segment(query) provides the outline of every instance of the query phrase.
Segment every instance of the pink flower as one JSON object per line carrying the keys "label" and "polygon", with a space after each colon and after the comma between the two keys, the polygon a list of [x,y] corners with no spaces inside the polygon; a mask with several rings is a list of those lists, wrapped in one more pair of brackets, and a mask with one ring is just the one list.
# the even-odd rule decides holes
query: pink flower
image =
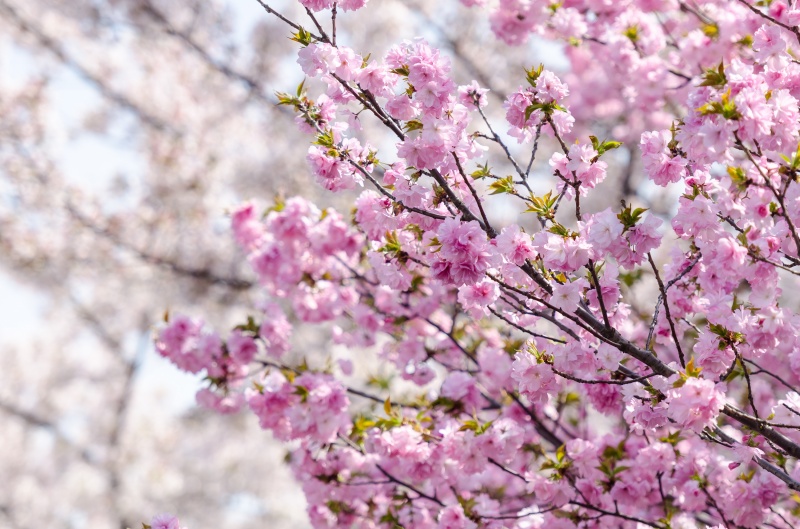
{"label": "pink flower", "polygon": [[659,246],[661,241],[661,234],[659,231],[663,221],[652,214],[648,214],[643,221],[636,224],[627,232],[627,238],[634,252],[642,256]]}
{"label": "pink flower", "polygon": [[650,432],[667,424],[668,420],[668,410],[666,406],[660,405],[656,407],[652,407],[649,403],[637,400],[633,400],[626,405],[624,417],[633,431],[637,433]]}
{"label": "pink flower", "polygon": [[[607,415],[617,415],[622,401],[620,392],[617,385],[609,384],[589,384],[584,390],[589,401],[600,413]],[[596,378],[603,379],[608,375],[604,375]]]}
{"label": "pink flower", "polygon": [[584,290],[589,287],[588,280],[581,278],[571,282],[567,282],[563,284],[555,284],[553,287],[553,294],[549,303],[567,313],[571,313],[577,310],[580,301]]}
{"label": "pink flower", "polygon": [[770,57],[784,52],[787,48],[787,44],[783,37],[781,28],[776,25],[764,24],[756,31],[753,37],[753,48],[756,52],[755,56],[757,60],[764,61]]}
{"label": "pink flower", "polygon": [[401,94],[389,99],[386,104],[387,111],[391,117],[403,121],[407,121],[412,119],[416,116],[417,111],[413,105],[411,100],[406,94]]}
{"label": "pink flower", "polygon": [[553,29],[561,35],[567,38],[575,38],[579,39],[584,37],[588,31],[588,27],[584,17],[579,10],[572,7],[562,7],[557,10],[551,19]]}
{"label": "pink flower", "polygon": [[305,7],[311,10],[316,12],[325,9],[330,9],[333,5],[333,0],[300,0],[300,3]]}
{"label": "pink flower", "polygon": [[169,514],[163,514],[155,516],[150,523],[151,529],[181,529],[180,524],[178,518]]}
{"label": "pink flower", "polygon": [[482,435],[478,437],[477,441],[482,452],[488,457],[501,462],[506,462],[513,459],[524,442],[525,434],[524,429],[514,420],[507,418],[502,418],[493,422],[490,429]]}
{"label": "pink flower", "polygon": [[686,159],[676,156],[672,156],[668,147],[671,137],[670,131],[663,130],[642,133],[640,147],[642,151],[642,158],[646,173],[657,185],[664,186],[677,181],[686,176]]}
{"label": "pink flower", "polygon": [[483,108],[488,104],[488,100],[485,94],[490,90],[481,88],[480,87],[478,82],[474,80],[468,85],[463,85],[458,88],[459,100],[461,103],[469,108],[478,107]]}
{"label": "pink flower", "polygon": [[474,378],[466,373],[462,372],[452,372],[445,380],[441,388],[441,395],[453,401],[462,403],[466,410],[479,410],[482,399],[480,392],[476,386]]}
{"label": "pink flower", "polygon": [[229,354],[237,363],[246,365],[250,363],[256,354],[258,349],[254,340],[249,336],[244,335],[241,331],[235,330],[228,339],[227,344]]}
{"label": "pink flower", "polygon": [[538,77],[535,85],[537,98],[543,102],[561,102],[569,95],[569,91],[567,87],[555,74],[545,69]]}
{"label": "pink flower", "polygon": [[534,246],[542,257],[547,266],[562,271],[574,271],[585,265],[588,261],[591,248],[589,244],[580,237],[575,238],[567,237],[547,232],[541,231],[534,236]]}
{"label": "pink flower", "polygon": [[264,315],[264,319],[259,329],[259,336],[263,339],[266,346],[267,354],[274,358],[279,359],[289,350],[292,327],[282,309],[277,305],[273,303],[268,303],[263,307]]}
{"label": "pink flower", "polygon": [[725,403],[724,394],[716,388],[714,382],[707,379],[689,377],[683,386],[669,390],[667,395],[668,415],[680,425],[700,433],[704,427],[713,425]]}
{"label": "pink flower", "polygon": [[623,358],[623,354],[615,347],[603,342],[598,345],[596,358],[600,365],[605,369],[612,372],[617,370],[620,362]]}
{"label": "pink flower", "polygon": [[315,77],[321,73],[326,71],[327,67],[322,56],[325,44],[317,43],[313,43],[303,48],[298,52],[298,57],[297,61],[304,73],[311,77]]}
{"label": "pink flower", "polygon": [[485,233],[476,221],[463,222],[458,218],[447,218],[439,227],[437,231],[437,237],[441,246],[438,254],[444,261],[434,262],[432,268],[435,277],[441,280],[448,280],[458,285],[475,283],[481,279],[489,265],[488,259],[490,255],[488,242]]}
{"label": "pink flower", "polygon": [[460,286],[458,293],[458,300],[464,309],[470,312],[473,317],[478,318],[489,313],[487,307],[493,303],[499,296],[499,287],[497,283],[488,279],[485,279],[475,284]]}
{"label": "pink flower", "polygon": [[524,394],[532,403],[541,404],[547,401],[550,393],[554,392],[557,388],[555,376],[549,365],[537,362],[533,355],[525,352],[518,352],[515,356],[515,360],[512,366],[512,379],[517,382],[520,393]]}
{"label": "pink flower", "polygon": [[592,246],[594,255],[599,258],[608,252],[609,249],[619,244],[623,231],[623,227],[616,214],[609,207],[604,211],[591,215],[584,228],[586,241]]}
{"label": "pink flower", "polygon": [[244,403],[244,396],[238,392],[225,395],[221,395],[207,388],[203,388],[195,395],[196,401],[199,405],[208,409],[216,411],[221,414],[231,414],[240,410]]}
{"label": "pink flower", "polygon": [[338,0],[338,6],[345,11],[354,11],[360,9],[365,6],[368,0]]}
{"label": "pink flower", "polygon": [[721,347],[717,336],[711,333],[702,333],[694,346],[694,351],[696,355],[697,365],[703,368],[705,372],[717,377],[726,372],[731,365],[735,358],[734,352],[728,347]]}
{"label": "pink flower", "polygon": [[[590,143],[578,143],[570,146],[569,151],[568,160],[566,166],[568,171],[574,172],[578,175],[587,171],[592,165],[594,158],[598,156],[598,153]],[[564,176],[568,176],[566,173]]]}
{"label": "pink flower", "polygon": [[477,529],[477,524],[465,516],[463,509],[460,505],[446,507],[440,511],[438,525],[438,529]]}
{"label": "pink flower", "polygon": [[515,223],[504,228],[495,240],[497,246],[497,250],[510,262],[517,265],[522,265],[528,259],[532,259],[536,256],[531,237],[522,231]]}
{"label": "pink flower", "polygon": [[506,111],[506,119],[511,126],[517,129],[522,129],[536,123],[535,118],[535,113],[530,115],[526,120],[526,109],[533,103],[534,95],[531,88],[527,87],[520,87],[517,91],[508,96],[504,104]]}
{"label": "pink flower", "polygon": [[419,169],[430,169],[435,167],[444,160],[446,153],[445,147],[442,143],[425,142],[421,136],[413,139],[409,138],[398,144],[398,156],[404,159],[405,163],[409,166]]}
{"label": "pink flower", "polygon": [[265,232],[265,228],[262,222],[256,217],[254,204],[248,202],[238,207],[233,213],[231,219],[233,233],[236,240],[239,245],[248,250],[256,246],[259,240]]}

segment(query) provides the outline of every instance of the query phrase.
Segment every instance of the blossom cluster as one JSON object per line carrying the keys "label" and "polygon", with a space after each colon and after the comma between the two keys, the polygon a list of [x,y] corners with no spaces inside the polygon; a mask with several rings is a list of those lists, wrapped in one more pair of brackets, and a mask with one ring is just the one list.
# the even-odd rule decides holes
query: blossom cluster
{"label": "blossom cluster", "polygon": [[[298,33],[300,67],[328,88],[313,101],[303,90],[278,97],[298,113],[297,124],[314,137],[307,160],[320,183],[331,192],[368,184],[356,200],[351,221],[299,198],[279,202],[260,217],[251,203],[233,213],[233,232],[268,299],[261,313],[238,327],[225,343],[201,323],[181,316],[158,331],[158,350],[183,370],[207,373],[210,395],[247,402],[263,426],[282,440],[299,440],[290,462],[305,491],[313,527],[558,527],[790,527],[799,518],[792,491],[800,491],[800,437],[795,420],[800,369],[800,318],[782,290],[800,266],[798,65],[790,55],[796,10],[774,1],[766,11],[742,2],[703,2],[699,13],[673,2],[568,2],[551,6],[504,0],[489,15],[494,32],[513,45],[535,31],[550,32],[569,41],[574,67],[603,47],[605,59],[569,82],[543,67],[526,70],[524,82],[503,104],[509,134],[532,151],[526,171],[483,110],[491,107],[484,88],[454,83],[448,59],[421,39],[393,47],[381,58],[367,58],[321,34]],[[586,201],[606,179],[619,142],[590,136],[592,89],[651,115],[647,131],[636,113],[619,136],[640,146],[643,172],[655,184],[684,191],[668,220],[633,204],[591,212]],[[291,358],[290,321],[319,325],[350,357],[318,368]],[[395,143],[381,151],[369,146],[351,125],[356,113],[371,115]],[[548,166],[555,185],[547,194],[533,192],[531,170],[540,140],[551,147]],[[519,205],[518,220],[501,228],[491,222],[492,194]],[[353,376],[372,353],[393,375],[389,378]],[[493,146],[516,174],[502,176],[488,166]],[[683,117],[667,124],[660,113],[679,104]],[[671,75],[687,82],[670,89],[665,80]],[[593,75],[614,78],[594,86]],[[623,89],[634,74],[643,80]]]}

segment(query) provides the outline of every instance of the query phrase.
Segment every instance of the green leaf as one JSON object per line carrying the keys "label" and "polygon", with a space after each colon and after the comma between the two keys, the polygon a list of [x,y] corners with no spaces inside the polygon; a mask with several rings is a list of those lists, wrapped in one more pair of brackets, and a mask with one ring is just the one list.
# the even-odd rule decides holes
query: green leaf
{"label": "green leaf", "polygon": [[513,193],[515,189],[513,180],[513,176],[510,175],[506,177],[495,181],[489,186],[492,195],[498,194],[509,193]]}
{"label": "green leaf", "polygon": [[324,132],[319,134],[318,134],[316,139],[314,143],[317,145],[329,148],[331,149],[335,147],[335,142],[334,135],[332,130],[328,130]]}
{"label": "green leaf", "polygon": [[563,237],[572,237],[573,233],[568,229],[562,225],[555,222],[548,230],[550,232],[559,235]]}
{"label": "green leaf", "polygon": [[300,102],[298,98],[283,92],[276,92],[276,97],[278,101],[278,105],[290,105],[295,106],[299,104]]}
{"label": "green leaf", "polygon": [[710,324],[709,329],[712,333],[720,337],[725,344],[732,345],[743,343],[746,339],[742,333],[731,331],[719,324]]}
{"label": "green leaf", "polygon": [[597,157],[602,156],[606,152],[618,148],[622,145],[622,142],[609,140],[605,140],[600,142],[596,136],[589,136],[593,147],[598,153]]}
{"label": "green leaf", "polygon": [[550,116],[556,110],[563,111],[567,111],[564,107],[558,104],[554,101],[544,103],[538,102],[533,103],[526,108],[525,113],[525,120],[527,121],[535,111],[539,110],[547,116]]}
{"label": "green leaf", "polygon": [[623,225],[624,231],[634,227],[641,219],[642,215],[647,211],[647,208],[638,208],[634,209],[628,204],[617,216],[617,217]]}
{"label": "green leaf", "polygon": [[558,200],[558,196],[553,196],[551,191],[541,197],[538,197],[532,194],[530,198],[531,203],[525,212],[532,212],[538,214],[536,215],[547,219],[551,219],[555,216],[554,207]]}
{"label": "green leaf", "polygon": [[474,432],[478,430],[479,426],[478,422],[476,420],[470,419],[471,420],[466,420],[459,429],[459,431],[472,431]]}
{"label": "green leaf", "polygon": [[277,212],[279,213],[283,211],[285,207],[285,202],[282,196],[279,194],[274,197],[274,204],[268,208],[264,211],[262,217],[265,218],[272,212]]}
{"label": "green leaf", "polygon": [[717,68],[711,68],[704,71],[703,78],[703,82],[699,86],[721,87],[727,84],[727,80],[724,69],[724,65],[721,61]]}
{"label": "green leaf", "polygon": [[411,120],[407,122],[406,121],[405,130],[408,132],[410,132],[423,129],[423,125],[421,121],[417,120]]}
{"label": "green leaf", "polygon": [[533,68],[529,69],[525,69],[526,75],[526,79],[531,86],[535,87],[537,79],[541,74],[543,72],[544,68],[543,64],[539,64],[538,67]]}
{"label": "green leaf", "polygon": [[406,77],[410,74],[409,68],[407,65],[403,65],[402,67],[391,70],[391,72],[402,76]]}
{"label": "green leaf", "polygon": [[621,272],[619,275],[619,280],[624,284],[629,287],[631,287],[643,277],[643,269],[637,269],[630,272]]}
{"label": "green leaf", "polygon": [[613,470],[613,475],[615,476],[621,473],[622,472],[627,470],[631,468],[630,466],[618,466],[620,467],[615,467]]}
{"label": "green leaf", "polygon": [[696,367],[694,361],[694,357],[687,362],[686,367],[686,375],[693,378],[697,378],[700,374],[703,369],[702,367]]}
{"label": "green leaf", "polygon": [[392,254],[396,254],[402,251],[402,246],[398,239],[395,230],[390,232],[386,232],[384,236],[386,243],[379,250],[380,252]]}
{"label": "green leaf", "polygon": [[303,386],[297,385],[299,386],[295,386],[294,394],[301,396],[301,400],[304,404],[306,402],[309,395],[309,393],[308,389]]}
{"label": "green leaf", "polygon": [[704,34],[708,37],[712,39],[716,39],[719,35],[719,26],[715,23],[705,23],[701,29]]}
{"label": "green leaf", "polygon": [[489,421],[479,426],[478,430],[476,431],[476,435],[481,435],[488,431],[491,426],[492,426],[493,422],[494,421]]}
{"label": "green leaf", "polygon": [[513,339],[509,338],[504,341],[503,349],[508,355],[512,356],[519,351],[525,344],[525,340],[519,339]]}
{"label": "green leaf", "polygon": [[623,143],[619,141],[608,140],[603,142],[598,150],[599,156],[610,150],[616,149],[620,147]]}
{"label": "green leaf", "polygon": [[254,335],[258,335],[259,331],[259,327],[252,316],[247,316],[247,324],[241,324],[236,326],[235,329],[238,330],[250,333]]}
{"label": "green leaf", "polygon": [[731,179],[734,184],[742,191],[746,189],[750,182],[746,175],[745,171],[741,167],[727,166],[727,172]]}
{"label": "green leaf", "polygon": [[491,176],[491,172],[488,165],[487,161],[483,166],[478,166],[478,169],[471,174],[473,179],[479,179]]}
{"label": "green leaf", "polygon": [[684,439],[681,434],[680,430],[677,430],[659,439],[662,442],[667,443],[675,447],[680,441]]}
{"label": "green leaf", "polygon": [[359,437],[368,431],[376,425],[376,421],[362,415],[359,415],[353,420],[352,435],[356,437]]}
{"label": "green leaf", "polygon": [[696,109],[702,116],[715,114],[720,115],[729,120],[736,120],[740,119],[741,115],[738,111],[734,102],[730,98],[731,92],[730,88],[726,93],[722,94],[720,101],[714,101],[707,103]]}
{"label": "green leaf", "polygon": [[298,31],[290,37],[290,40],[297,42],[303,45],[304,47],[307,46],[313,42],[313,38],[310,32],[306,31],[304,28],[300,27]]}
{"label": "green leaf", "polygon": [[748,483],[752,480],[755,474],[755,468],[753,468],[748,471],[748,472],[740,474],[737,479],[743,480],[744,481]]}

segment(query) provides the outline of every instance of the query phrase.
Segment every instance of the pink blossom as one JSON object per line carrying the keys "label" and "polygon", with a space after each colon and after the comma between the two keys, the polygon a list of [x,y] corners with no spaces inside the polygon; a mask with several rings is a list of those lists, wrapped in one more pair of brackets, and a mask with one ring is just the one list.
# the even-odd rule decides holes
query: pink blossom
{"label": "pink blossom", "polygon": [[541,102],[561,102],[569,95],[569,91],[566,85],[562,83],[560,79],[555,74],[545,69],[538,77],[535,85],[537,97]]}
{"label": "pink blossom", "polygon": [[478,317],[482,314],[488,314],[487,308],[499,297],[500,291],[496,282],[485,279],[473,285],[464,285],[459,288],[458,295],[458,299],[464,309]]}
{"label": "pink blossom", "polygon": [[445,508],[440,512],[438,526],[439,529],[477,529],[477,524],[465,516],[462,506],[458,505],[459,506],[450,506]]}
{"label": "pink blossom", "polygon": [[232,333],[227,342],[228,351],[231,357],[237,362],[241,364],[247,364],[251,362],[258,350],[255,342],[251,337],[244,335],[241,331],[237,330]]}
{"label": "pink blossom", "polygon": [[728,370],[735,358],[734,352],[728,347],[720,347],[719,338],[710,333],[702,333],[699,338],[694,347],[694,351],[697,356],[697,365],[701,367],[708,373],[714,376],[720,376]]}
{"label": "pink blossom", "polygon": [[237,392],[226,395],[221,395],[207,388],[204,388],[196,393],[196,400],[197,404],[208,409],[216,411],[222,414],[229,414],[234,413],[240,410],[244,403],[244,396]]}
{"label": "pink blossom", "polygon": [[338,0],[337,5],[345,11],[354,11],[362,8],[367,4],[368,0]]}
{"label": "pink blossom", "polygon": [[252,203],[245,203],[234,211],[231,217],[234,236],[238,244],[244,248],[249,249],[256,246],[265,231],[264,225],[256,218],[255,207]]}
{"label": "pink blossom", "polygon": [[755,33],[753,37],[753,48],[756,52],[756,60],[763,61],[770,57],[785,51],[787,46],[786,42],[783,37],[781,28],[774,25],[762,25]]}
{"label": "pink blossom", "polygon": [[555,391],[556,387],[556,381],[555,376],[551,368],[546,364],[538,363],[534,357],[528,353],[517,353],[512,368],[511,376],[518,385],[519,391],[534,403],[542,403],[547,401],[550,393]]}
{"label": "pink blossom", "polygon": [[152,529],[181,529],[180,523],[177,517],[167,514],[162,514],[154,517],[149,524]]}
{"label": "pink blossom", "polygon": [[333,5],[333,0],[300,0],[300,3],[305,7],[313,11],[320,11],[324,9],[330,9]]}
{"label": "pink blossom", "polygon": [[280,358],[289,350],[292,327],[281,308],[277,305],[273,303],[268,303],[263,307],[264,315],[264,319],[259,328],[259,335],[264,341],[266,348],[267,354],[275,358]]}
{"label": "pink blossom", "polygon": [[588,280],[581,278],[575,281],[562,284],[555,284],[553,288],[553,294],[550,299],[550,303],[557,308],[567,313],[571,313],[577,310],[579,302],[581,301],[584,290],[589,287]]}
{"label": "pink blossom", "polygon": [[490,90],[482,88],[474,79],[469,85],[460,86],[458,89],[459,99],[460,102],[469,108],[477,106],[478,107],[484,107],[488,104],[488,100],[485,94]]}
{"label": "pink blossom", "polygon": [[585,226],[585,237],[587,241],[593,247],[593,252],[598,258],[605,254],[613,247],[619,244],[623,231],[623,227],[616,214],[609,207],[601,212],[591,215]]}
{"label": "pink blossom", "polygon": [[532,242],[531,237],[524,233],[515,223],[504,228],[495,240],[496,242],[498,251],[509,261],[517,265],[523,264],[528,259],[533,259],[536,254]]}
{"label": "pink blossom", "polygon": [[683,386],[668,391],[668,415],[680,425],[698,432],[712,424],[725,404],[724,394],[717,389],[711,380],[699,378],[688,378]]}
{"label": "pink blossom", "polygon": [[664,186],[677,181],[686,176],[686,168],[687,162],[684,158],[677,156],[672,156],[668,147],[670,140],[670,132],[666,130],[647,132],[642,134],[640,146],[645,169],[649,177],[658,185]]}

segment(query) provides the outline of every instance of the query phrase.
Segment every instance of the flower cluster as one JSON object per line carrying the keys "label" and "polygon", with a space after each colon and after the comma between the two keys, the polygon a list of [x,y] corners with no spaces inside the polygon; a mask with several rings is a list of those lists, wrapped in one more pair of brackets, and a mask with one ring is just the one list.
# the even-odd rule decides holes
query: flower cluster
{"label": "flower cluster", "polygon": [[[491,28],[508,43],[520,43],[533,31],[568,39],[573,72],[563,78],[542,67],[525,71],[526,84],[507,97],[504,105],[509,134],[531,150],[530,164],[519,163],[489,119],[490,99],[477,82],[457,87],[447,59],[423,40],[403,43],[371,62],[326,36],[299,35],[301,69],[328,85],[315,102],[304,91],[279,97],[298,112],[298,125],[315,137],[308,157],[312,171],[329,191],[369,183],[356,199],[351,222],[298,198],[277,204],[259,219],[249,204],[233,213],[233,231],[268,298],[260,315],[239,326],[225,343],[196,320],[177,318],[159,332],[158,350],[185,371],[206,371],[212,391],[242,395],[263,426],[283,440],[299,440],[290,462],[305,490],[314,527],[618,527],[791,526],[798,516],[790,490],[800,490],[800,437],[795,419],[800,369],[800,319],[781,289],[798,275],[800,175],[800,71],[791,54],[795,9],[775,1],[765,10],[746,3],[701,2],[700,10],[666,1],[538,3],[503,0],[491,9]],[[683,190],[669,221],[634,204],[603,208],[590,201],[608,181],[621,141],[601,140],[587,132],[600,112],[614,115],[616,103],[635,110],[618,135],[640,147],[642,172],[654,184]],[[327,330],[346,358],[319,366],[289,359],[291,319]],[[380,152],[369,147],[349,125],[360,112],[369,115],[393,137]],[[548,149],[553,189],[534,192],[532,168],[539,148]],[[519,206],[517,223],[500,228],[492,219],[492,194]],[[512,174],[497,173],[483,138],[495,146]],[[384,372],[363,377],[356,373],[377,359]],[[665,120],[663,115],[677,107],[683,119]]]}

